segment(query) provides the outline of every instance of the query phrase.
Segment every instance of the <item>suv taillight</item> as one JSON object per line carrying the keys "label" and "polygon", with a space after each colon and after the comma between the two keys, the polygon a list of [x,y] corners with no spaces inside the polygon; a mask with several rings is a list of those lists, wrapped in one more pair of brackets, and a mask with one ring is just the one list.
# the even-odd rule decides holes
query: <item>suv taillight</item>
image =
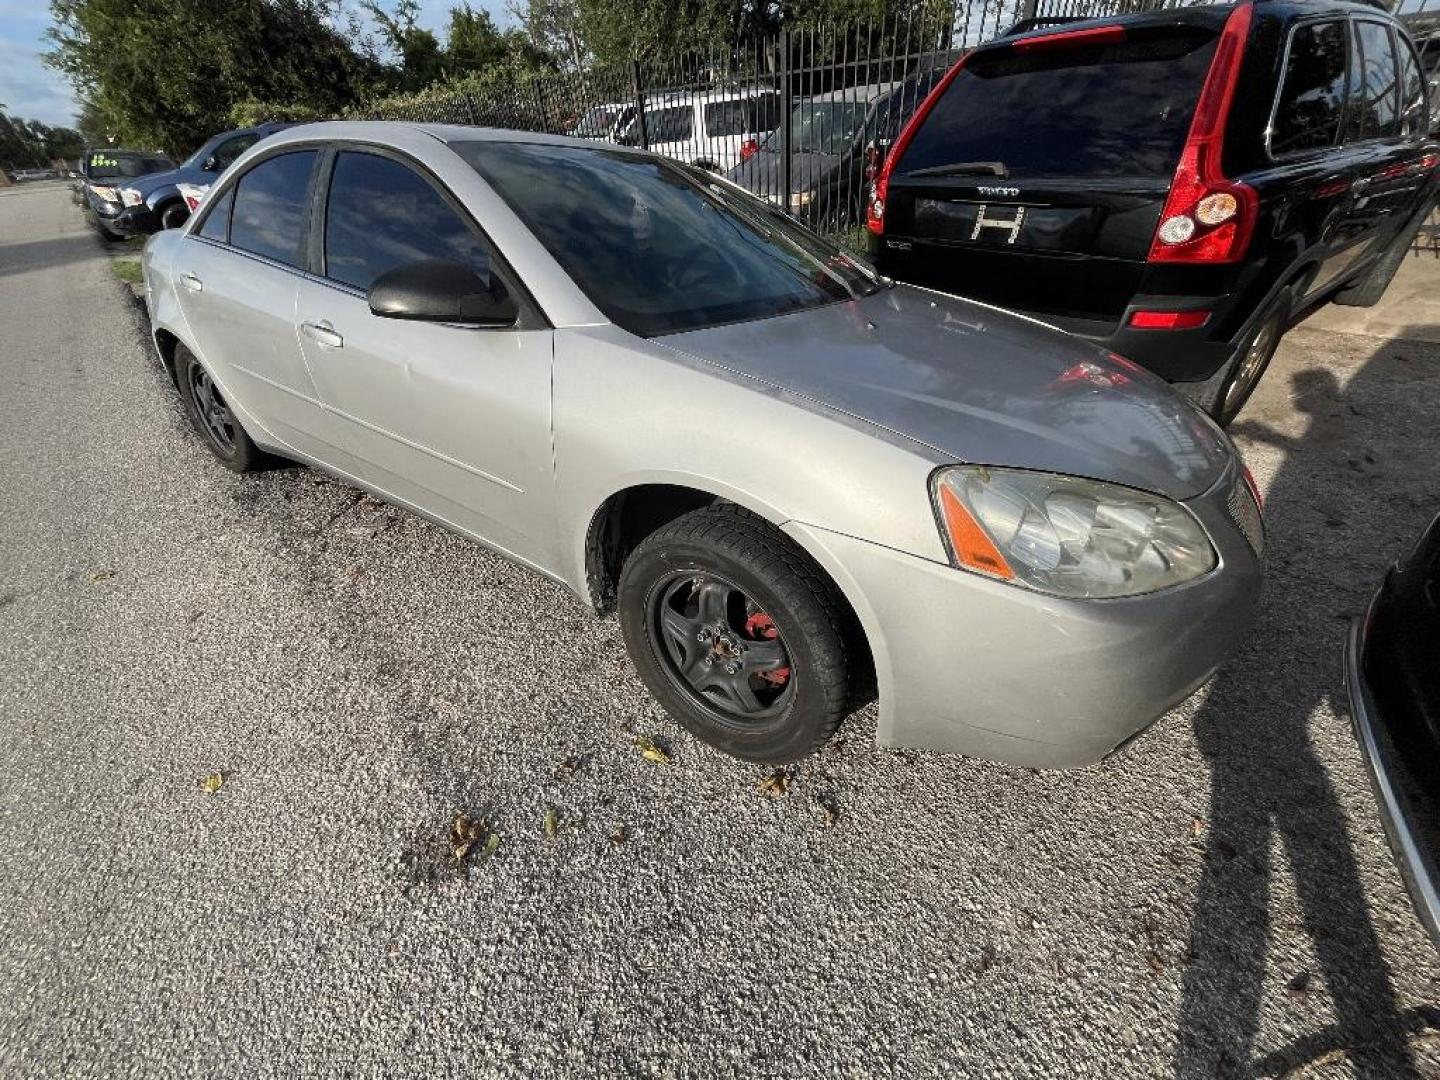
{"label": "suv taillight", "polygon": [[869,231],[876,235],[884,235],[884,211],[891,172],[917,131],[937,102],[942,97],[962,68],[970,53],[959,59],[929,93],[903,128],[887,154],[866,206],[866,225]]}
{"label": "suv taillight", "polygon": [[1247,251],[1258,210],[1258,196],[1252,188],[1225,178],[1221,163],[1226,123],[1234,95],[1253,14],[1253,4],[1243,3],[1233,10],[1222,31],[1148,256],[1150,262],[1221,263],[1239,261]]}

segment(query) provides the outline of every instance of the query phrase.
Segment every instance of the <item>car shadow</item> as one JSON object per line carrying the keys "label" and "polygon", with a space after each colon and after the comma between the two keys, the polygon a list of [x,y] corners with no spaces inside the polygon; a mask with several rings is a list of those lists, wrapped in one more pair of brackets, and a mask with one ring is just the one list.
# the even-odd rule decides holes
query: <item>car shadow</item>
{"label": "car shadow", "polygon": [[58,238],[9,244],[0,243],[0,278],[18,274],[25,274],[95,258],[99,237],[91,230],[69,234]]}
{"label": "car shadow", "polygon": [[[1265,604],[1253,635],[1216,678],[1194,721],[1195,736],[1212,772],[1204,861],[1191,929],[1175,1063],[1180,1077],[1273,1076],[1343,1056],[1358,1077],[1416,1076],[1407,1038],[1418,1030],[1440,1025],[1440,1009],[1402,1010],[1380,943],[1331,773],[1312,740],[1311,719],[1326,703],[1337,716],[1347,716],[1338,660],[1347,619],[1361,611],[1389,561],[1400,555],[1440,506],[1439,491],[1417,498],[1417,473],[1408,460],[1404,433],[1431,423],[1426,395],[1406,388],[1424,378],[1433,392],[1433,377],[1415,357],[1436,349],[1397,338],[1380,345],[1344,387],[1329,368],[1308,367],[1291,375],[1292,409],[1277,427],[1253,418],[1233,427],[1235,436],[1284,449],[1284,463],[1269,486],[1266,504],[1268,567]],[[1335,1023],[1280,1049],[1256,1051],[1267,970],[1281,979],[1295,1008],[1322,1013],[1327,995]],[[1284,931],[1303,930],[1310,948],[1279,950],[1271,921]],[[1284,899],[1284,874],[1293,884],[1300,925],[1296,926]]]}

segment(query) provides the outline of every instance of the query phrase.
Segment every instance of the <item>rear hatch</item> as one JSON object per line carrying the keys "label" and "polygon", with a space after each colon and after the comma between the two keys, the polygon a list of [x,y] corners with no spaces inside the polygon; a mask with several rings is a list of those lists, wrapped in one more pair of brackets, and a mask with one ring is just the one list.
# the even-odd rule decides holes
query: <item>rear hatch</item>
{"label": "rear hatch", "polygon": [[1023,310],[1113,325],[1140,287],[1141,275],[1228,7],[1072,27],[995,43],[973,52],[905,146],[891,171],[879,255],[883,269],[897,278]]}

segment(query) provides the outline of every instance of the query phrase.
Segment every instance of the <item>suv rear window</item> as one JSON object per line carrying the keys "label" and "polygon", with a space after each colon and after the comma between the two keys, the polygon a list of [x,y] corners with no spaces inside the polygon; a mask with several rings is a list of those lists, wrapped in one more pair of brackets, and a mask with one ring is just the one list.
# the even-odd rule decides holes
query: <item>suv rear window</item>
{"label": "suv rear window", "polygon": [[914,136],[896,170],[901,174],[961,162],[1002,162],[1011,176],[1172,176],[1217,40],[1215,32],[1195,26],[1153,32],[1135,32],[1122,42],[1015,53],[1004,46],[978,52],[969,59]]}

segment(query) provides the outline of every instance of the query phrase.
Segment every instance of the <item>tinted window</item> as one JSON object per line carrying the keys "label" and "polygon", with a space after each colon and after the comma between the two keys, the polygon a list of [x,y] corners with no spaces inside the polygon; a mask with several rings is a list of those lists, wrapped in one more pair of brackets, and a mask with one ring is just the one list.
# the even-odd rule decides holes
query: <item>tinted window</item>
{"label": "tinted window", "polygon": [[1398,103],[1397,70],[1388,27],[1381,23],[1365,20],[1356,22],[1357,54],[1356,74],[1352,84],[1359,94],[1352,93],[1346,136],[1351,139],[1367,139],[1392,136],[1398,132]]}
{"label": "tinted window", "polygon": [[1420,65],[1413,49],[1404,37],[1397,35],[1396,46],[1399,63],[1400,109],[1400,123],[1402,133],[1408,135],[1423,134],[1427,129],[1426,97],[1424,79]]}
{"label": "tinted window", "polygon": [[1011,176],[1172,176],[1215,45],[1215,34],[1195,27],[1112,43],[1018,53],[1005,48],[976,53],[960,72],[917,132],[896,169],[900,173],[960,162],[1003,161]]}
{"label": "tinted window", "polygon": [[[338,155],[330,185],[325,228],[326,277],[366,290],[379,276],[399,266],[426,260],[444,260],[468,264],[483,274],[489,274],[488,250],[482,240],[456,210],[415,171],[396,161],[370,154],[345,152]],[[492,278],[492,290],[504,291],[497,278]]]}
{"label": "tinted window", "polygon": [[131,152],[116,152],[100,151],[90,153],[86,171],[87,178],[93,180],[132,179],[156,172],[167,171],[175,167],[170,159],[162,155],[138,154]]}
{"label": "tinted window", "polygon": [[704,107],[706,133],[710,137],[730,136],[769,132],[777,125],[778,95],[763,95],[756,97],[708,103]]}
{"label": "tinted window", "polygon": [[260,136],[253,134],[249,134],[225,141],[214,151],[215,167],[216,171],[222,171],[259,140]]}
{"label": "tinted window", "polygon": [[245,173],[236,186],[229,242],[235,247],[294,266],[303,265],[305,208],[311,170],[317,151],[309,150],[285,154],[265,160]]}
{"label": "tinted window", "polygon": [[1292,35],[1287,64],[1277,104],[1270,145],[1272,154],[1279,155],[1335,145],[1343,112],[1347,64],[1347,34],[1345,21],[1332,21],[1299,26]]}
{"label": "tinted window", "polygon": [[678,107],[671,107],[647,111],[647,133],[652,144],[689,140],[693,133],[693,108],[689,105]]}
{"label": "tinted window", "polygon": [[597,307],[621,327],[641,335],[676,332],[720,323],[762,318],[852,298],[877,287],[851,258],[797,226],[774,209],[695,169],[618,150],[508,142],[451,144],[480,171]]}
{"label": "tinted window", "polygon": [[214,205],[205,218],[199,231],[199,235],[206,238],[223,242],[227,241],[227,233],[234,194],[233,185]]}

